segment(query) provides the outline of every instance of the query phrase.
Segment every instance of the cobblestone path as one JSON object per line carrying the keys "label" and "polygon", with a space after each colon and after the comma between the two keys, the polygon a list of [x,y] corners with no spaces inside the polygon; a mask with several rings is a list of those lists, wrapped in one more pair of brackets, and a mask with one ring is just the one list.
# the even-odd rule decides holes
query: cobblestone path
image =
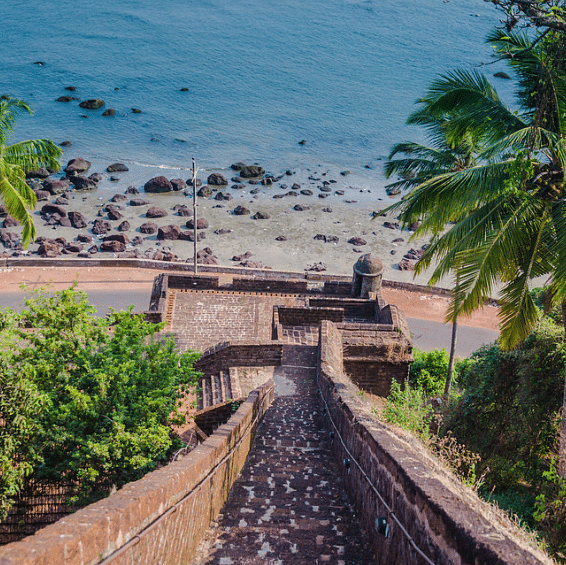
{"label": "cobblestone path", "polygon": [[316,393],[315,377],[316,347],[285,346],[282,366],[275,376],[277,397],[259,427],[253,448],[241,475],[235,484],[220,516],[208,531],[197,565],[221,565],[240,564],[274,565],[327,563],[338,565],[369,564],[373,562],[370,546],[363,533],[349,504],[330,452],[328,434],[324,430]]}

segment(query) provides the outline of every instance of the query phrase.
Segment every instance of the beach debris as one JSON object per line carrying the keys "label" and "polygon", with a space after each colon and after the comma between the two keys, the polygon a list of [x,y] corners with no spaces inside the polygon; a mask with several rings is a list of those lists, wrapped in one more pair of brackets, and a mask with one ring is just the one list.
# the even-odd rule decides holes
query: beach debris
{"label": "beach debris", "polygon": [[87,99],[80,103],[79,107],[84,109],[95,110],[99,109],[105,105],[105,101],[101,99]]}
{"label": "beach debris", "polygon": [[78,175],[76,174],[84,173],[90,169],[91,163],[85,159],[81,157],[69,160],[65,168],[63,169],[67,176]]}
{"label": "beach debris", "polygon": [[154,177],[145,183],[144,187],[144,191],[150,193],[164,193],[173,191],[173,187],[170,181],[166,177],[162,176]]}
{"label": "beach debris", "polygon": [[218,173],[212,173],[207,179],[207,183],[212,186],[224,186],[228,184],[227,180],[222,174]]}

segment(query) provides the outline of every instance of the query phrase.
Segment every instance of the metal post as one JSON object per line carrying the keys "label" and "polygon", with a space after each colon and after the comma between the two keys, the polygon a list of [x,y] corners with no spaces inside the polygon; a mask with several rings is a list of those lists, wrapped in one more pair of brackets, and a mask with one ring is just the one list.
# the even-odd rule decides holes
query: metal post
{"label": "metal post", "polygon": [[192,163],[192,173],[193,195],[193,219],[194,225],[193,229],[194,243],[194,274],[197,274],[197,210],[197,193],[196,189],[197,179],[196,181],[197,170],[194,157],[193,156]]}

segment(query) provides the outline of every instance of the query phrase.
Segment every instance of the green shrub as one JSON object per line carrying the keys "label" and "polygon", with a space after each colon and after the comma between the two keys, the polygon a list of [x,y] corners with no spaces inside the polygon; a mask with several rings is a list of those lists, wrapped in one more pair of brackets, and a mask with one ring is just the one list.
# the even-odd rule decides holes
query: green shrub
{"label": "green shrub", "polygon": [[[177,419],[177,406],[198,378],[192,366],[198,356],[194,352],[180,353],[175,350],[173,339],[157,334],[164,327],[145,322],[142,316],[134,315],[131,308],[125,312],[112,312],[106,319],[96,318],[85,294],[71,288],[51,295],[43,289],[34,292],[19,316],[2,314],[12,337],[4,342],[1,355],[9,356],[9,370],[2,366],[2,379],[13,379],[20,386],[32,387],[37,398],[33,415],[18,407],[20,414],[30,419],[26,443],[20,444],[19,458],[37,481],[58,482],[64,479],[77,485],[75,499],[86,500],[139,478],[162,462],[180,445],[171,432],[170,424]],[[3,488],[0,497],[10,496],[9,489]],[[0,419],[5,417],[6,409],[1,405]],[[13,442],[21,441],[10,432]],[[1,461],[9,451],[5,446]]]}
{"label": "green shrub", "polygon": [[[437,397],[443,395],[448,369],[449,357],[445,349],[425,351],[414,349],[414,361],[410,367],[409,381],[412,387],[421,390],[426,397]],[[455,371],[454,378],[457,376]]]}

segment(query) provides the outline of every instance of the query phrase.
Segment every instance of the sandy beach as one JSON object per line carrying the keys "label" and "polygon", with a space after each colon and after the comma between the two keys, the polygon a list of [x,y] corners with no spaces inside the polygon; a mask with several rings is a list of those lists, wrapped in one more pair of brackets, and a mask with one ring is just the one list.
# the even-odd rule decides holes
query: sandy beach
{"label": "sandy beach", "polygon": [[[199,231],[198,250],[210,250],[220,266],[238,265],[246,261],[251,265],[282,270],[301,271],[312,268],[332,274],[350,274],[352,266],[362,253],[371,253],[381,259],[385,267],[384,278],[389,280],[414,281],[424,285],[428,280],[427,274],[414,279],[412,272],[399,270],[399,262],[410,249],[418,250],[427,240],[408,241],[412,234],[408,231],[386,227],[386,222],[395,225],[395,214],[374,218],[375,214],[394,202],[382,190],[357,185],[355,175],[324,170],[279,172],[271,185],[252,184],[248,181],[237,183],[232,180],[238,173],[229,169],[219,170],[229,183],[223,187],[210,186],[213,192],[209,198],[197,197],[197,219],[205,220],[208,227]],[[192,260],[194,243],[184,240],[159,240],[157,234],[140,233],[141,224],[152,222],[158,226],[177,225],[182,231],[190,231],[186,224],[190,217],[179,216],[176,207],[187,206],[191,217],[193,208],[192,189],[160,194],[144,192],[144,185],[152,176],[142,179],[128,172],[108,174],[103,170],[99,188],[87,191],[71,190],[66,193],[68,203],[61,206],[66,212],[79,212],[87,219],[87,226],[81,229],[48,225],[40,212],[46,204],[62,201],[56,195],[38,203],[34,215],[38,236],[51,239],[62,238],[65,243],[76,242],[79,235],[91,235],[94,241],[82,245],[83,254],[100,244],[105,236],[121,233],[128,238],[126,252],[153,259],[157,252],[171,253],[180,261]],[[91,234],[94,219],[108,220],[113,228],[105,235]],[[160,208],[168,215],[150,219],[146,214],[151,207]],[[120,219],[109,220],[108,205],[118,211]],[[149,204],[134,207],[131,203],[134,198],[146,199]],[[39,248],[38,243],[31,243],[27,255],[35,255]],[[130,228],[122,232],[116,229],[125,220]],[[240,216],[233,212],[239,206],[249,211]],[[198,176],[205,185],[211,171]],[[139,195],[127,193],[129,186],[139,191]],[[96,256],[117,257],[115,253],[100,253]],[[258,212],[265,215],[268,219],[253,219]],[[13,227],[8,230],[20,234],[21,228]],[[5,255],[12,255],[13,251],[5,249]],[[138,235],[138,244],[131,243]],[[112,200],[117,195],[124,200]]]}

